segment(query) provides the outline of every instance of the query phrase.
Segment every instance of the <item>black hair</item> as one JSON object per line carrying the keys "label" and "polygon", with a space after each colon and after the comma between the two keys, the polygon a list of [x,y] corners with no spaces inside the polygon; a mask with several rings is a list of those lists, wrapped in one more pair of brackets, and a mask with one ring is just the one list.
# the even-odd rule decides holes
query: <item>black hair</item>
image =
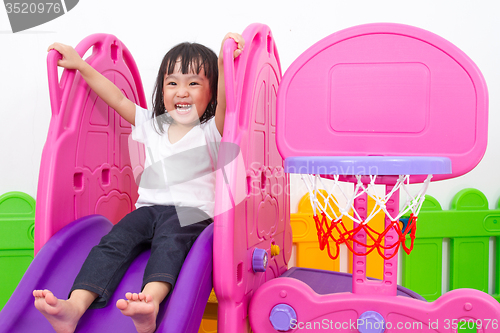
{"label": "black hair", "polygon": [[161,133],[164,133],[163,124],[172,122],[174,120],[169,116],[163,116],[166,112],[163,99],[163,90],[165,74],[169,75],[173,73],[177,62],[180,61],[180,69],[183,75],[191,73],[199,74],[202,69],[209,82],[212,97],[206,109],[200,118],[200,123],[204,123],[215,116],[217,104],[218,68],[218,57],[212,50],[200,44],[186,42],[177,45],[167,52],[162,61],[158,74],[152,98],[153,110],[153,115],[156,119],[156,122]]}

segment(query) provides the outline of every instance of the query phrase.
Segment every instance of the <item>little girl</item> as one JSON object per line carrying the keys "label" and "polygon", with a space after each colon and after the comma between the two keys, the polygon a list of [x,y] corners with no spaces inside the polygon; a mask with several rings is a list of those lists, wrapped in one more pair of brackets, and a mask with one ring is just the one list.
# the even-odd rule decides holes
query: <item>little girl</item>
{"label": "little girl", "polygon": [[[215,191],[214,171],[217,163],[218,147],[223,131],[225,112],[225,95],[222,48],[218,59],[214,52],[200,44],[192,43],[179,44],[166,54],[160,67],[153,96],[153,112],[149,112],[127,99],[115,85],[85,62],[72,47],[54,42],[48,49],[55,49],[63,55],[57,64],[61,67],[78,70],[93,91],[105,102],[133,126],[133,138],[146,145],[146,164],[139,187],[139,198],[136,204],[137,209],[126,216],[92,249],[74,283],[67,300],[58,299],[48,290],[37,290],[33,292],[36,308],[48,319],[57,333],[74,332],[79,320],[88,308],[100,308],[106,305],[127,269],[136,256],[147,247],[151,246],[151,255],[145,270],[141,293],[126,293],[126,299],[119,299],[116,304],[124,315],[131,317],[138,332],[143,333],[154,332],[160,304],[172,289],[190,247],[201,232],[212,221]],[[244,41],[241,35],[228,32],[222,43],[228,38],[234,39],[238,46],[234,53],[235,58],[243,51]]]}

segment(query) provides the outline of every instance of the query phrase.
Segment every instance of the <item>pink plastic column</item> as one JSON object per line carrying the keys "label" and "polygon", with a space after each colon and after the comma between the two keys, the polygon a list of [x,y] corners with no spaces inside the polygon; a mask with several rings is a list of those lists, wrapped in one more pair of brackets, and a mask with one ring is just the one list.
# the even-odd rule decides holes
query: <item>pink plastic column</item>
{"label": "pink plastic column", "polygon": [[[382,281],[376,280],[367,280],[366,275],[366,256],[361,256],[353,255],[353,270],[352,289],[354,294],[374,294],[392,296],[397,295],[397,272],[398,256],[396,255],[388,260],[384,260],[384,277]],[[362,219],[366,219],[367,213],[367,194],[365,193],[355,199],[354,207]],[[399,209],[399,190],[395,191],[386,204],[387,209],[390,214],[395,216]],[[398,240],[397,233],[392,227],[385,237],[385,246],[390,247],[394,242]],[[355,235],[360,242],[366,243],[366,233],[362,231]],[[367,249],[363,246],[355,243],[353,249],[358,253],[364,253]],[[386,250],[384,253],[386,257],[390,256],[397,250],[397,246],[392,249]],[[392,222],[388,216],[385,216],[385,227],[387,228]],[[394,186],[386,185],[386,194],[391,192]]]}

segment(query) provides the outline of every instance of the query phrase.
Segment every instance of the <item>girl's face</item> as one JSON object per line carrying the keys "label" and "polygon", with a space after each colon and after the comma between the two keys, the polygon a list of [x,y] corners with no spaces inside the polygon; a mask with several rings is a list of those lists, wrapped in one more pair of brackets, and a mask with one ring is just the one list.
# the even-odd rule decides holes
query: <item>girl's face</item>
{"label": "girl's face", "polygon": [[198,75],[194,73],[182,74],[180,67],[180,63],[178,60],[172,74],[166,74],[164,78],[163,95],[163,99],[166,110],[172,117],[175,123],[182,125],[194,126],[199,122],[199,118],[203,115],[212,97],[210,89],[210,81],[206,78],[203,68]]}

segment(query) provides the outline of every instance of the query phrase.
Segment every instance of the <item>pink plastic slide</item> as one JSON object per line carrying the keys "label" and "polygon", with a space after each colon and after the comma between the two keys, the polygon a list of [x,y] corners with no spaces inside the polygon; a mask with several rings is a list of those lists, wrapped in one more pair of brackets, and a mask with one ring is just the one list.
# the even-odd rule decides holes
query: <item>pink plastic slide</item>
{"label": "pink plastic slide", "polygon": [[[213,282],[219,301],[219,332],[243,332],[249,329],[247,308],[251,295],[260,285],[284,272],[291,254],[292,239],[289,217],[288,178],[283,171],[283,161],[276,147],[276,96],[281,74],[276,47],[269,28],[261,24],[252,24],[242,33],[246,41],[245,52],[233,62],[225,62],[227,109],[223,139],[219,154],[215,222],[202,233],[189,253],[173,291],[160,310],[157,332],[197,332]],[[38,192],[35,248],[37,255],[13,295],[0,314],[0,332],[52,332],[50,325],[33,306],[32,289],[49,288],[59,297],[66,297],[73,280],[92,246],[123,216],[133,209],[137,196],[137,178],[143,170],[144,149],[130,139],[131,126],[104,104],[74,71],[64,71],[59,80],[57,73],[58,52],[52,51],[48,58],[49,83],[52,107],[52,119],[43,153]],[[86,61],[120,87],[127,97],[146,108],[146,103],[138,70],[130,53],[123,43],[112,35],[98,34],[84,39],[76,48],[81,55],[93,48]],[[103,309],[88,311],[80,322],[76,332],[97,332],[108,331],[135,332],[132,322],[111,305]],[[148,252],[137,258],[127,272],[110,303],[114,304],[127,291],[139,288]],[[235,49],[235,42],[229,39],[223,48],[228,60]]]}

